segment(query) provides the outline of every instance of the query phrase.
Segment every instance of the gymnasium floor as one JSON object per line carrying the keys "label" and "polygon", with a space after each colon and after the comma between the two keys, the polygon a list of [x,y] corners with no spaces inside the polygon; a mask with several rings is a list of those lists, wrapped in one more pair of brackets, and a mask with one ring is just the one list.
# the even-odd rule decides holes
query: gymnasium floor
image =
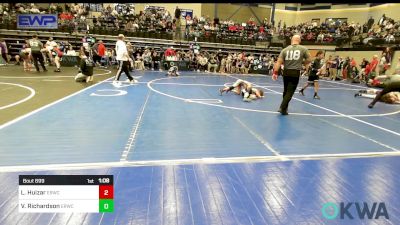
{"label": "gymnasium floor", "polygon": [[[166,78],[163,72],[147,71],[134,73],[140,82],[134,85],[124,83],[118,88],[113,86],[111,76],[115,72],[99,71],[98,83],[83,88],[74,87],[55,102],[30,110],[21,117],[10,119],[0,125],[0,175],[3,188],[0,192],[0,224],[366,224],[400,224],[400,197],[398,193],[400,163],[400,106],[379,103],[372,109],[366,108],[371,99],[353,98],[354,94],[361,86],[341,82],[321,81],[320,100],[312,100],[313,88],[306,89],[306,97],[296,94],[290,103],[289,116],[284,117],[276,112],[281,100],[282,81],[274,82],[269,76],[251,75],[235,75],[225,76],[192,72],[182,72],[180,78]],[[18,214],[18,174],[113,174],[115,178],[115,212],[111,214]],[[381,218],[373,220],[325,219],[320,211],[325,202],[366,202],[371,206],[373,202],[385,202],[390,219]],[[230,93],[219,96],[218,88],[234,82],[238,78],[247,80],[265,89],[266,98],[249,103],[243,102],[240,97]],[[4,108],[21,107],[37,99],[37,95],[17,105],[11,105],[32,94],[24,78],[9,79],[3,76],[14,76],[11,69],[2,69],[0,78],[1,94],[7,92],[7,86],[25,85],[24,91],[13,88],[14,93],[20,92],[14,100],[1,98],[0,118]],[[61,82],[72,86],[72,77]]]}

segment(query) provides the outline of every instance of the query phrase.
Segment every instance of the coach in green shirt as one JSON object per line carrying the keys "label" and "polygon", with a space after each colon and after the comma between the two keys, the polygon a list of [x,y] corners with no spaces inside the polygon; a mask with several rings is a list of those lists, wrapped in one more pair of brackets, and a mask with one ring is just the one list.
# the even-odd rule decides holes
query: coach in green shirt
{"label": "coach in green shirt", "polygon": [[31,49],[31,53],[35,68],[36,68],[37,72],[40,72],[39,68],[38,63],[39,62],[43,70],[43,71],[47,71],[47,70],[44,64],[44,59],[41,50],[43,49],[43,45],[41,41],[38,38],[36,34],[34,34],[30,40],[28,42],[28,47],[32,48]]}

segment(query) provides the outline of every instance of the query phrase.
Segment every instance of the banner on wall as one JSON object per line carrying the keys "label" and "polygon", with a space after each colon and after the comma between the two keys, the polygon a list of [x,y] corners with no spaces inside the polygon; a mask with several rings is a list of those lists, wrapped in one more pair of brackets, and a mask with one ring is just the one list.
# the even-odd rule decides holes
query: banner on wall
{"label": "banner on wall", "polygon": [[162,61],[162,66],[163,66],[165,70],[167,70],[171,67],[173,66],[177,66],[178,68],[178,70],[182,71],[187,70],[185,71],[189,70],[189,62],[187,61],[164,61],[166,60]]}
{"label": "banner on wall", "polygon": [[161,11],[165,10],[165,7],[156,6],[152,6],[146,5],[144,8],[145,11],[149,11],[153,14],[155,14],[159,11]]}
{"label": "banner on wall", "polygon": [[90,11],[97,12],[102,12],[103,10],[103,3],[96,4],[92,3],[83,3],[83,5],[85,8],[88,7],[90,8]]}
{"label": "banner on wall", "polygon": [[66,67],[72,67],[80,64],[80,57],[76,56],[65,55],[62,57],[61,66]]}
{"label": "banner on wall", "polygon": [[190,18],[193,18],[193,10],[191,9],[180,9],[181,11],[181,15],[183,19],[184,17],[184,19],[188,16],[190,16]]}
{"label": "banner on wall", "polygon": [[17,28],[20,29],[58,29],[58,15],[56,14],[17,14]]}
{"label": "banner on wall", "polygon": [[165,7],[157,6],[152,6],[146,5],[144,8],[144,10],[153,10],[151,11],[165,10]]}

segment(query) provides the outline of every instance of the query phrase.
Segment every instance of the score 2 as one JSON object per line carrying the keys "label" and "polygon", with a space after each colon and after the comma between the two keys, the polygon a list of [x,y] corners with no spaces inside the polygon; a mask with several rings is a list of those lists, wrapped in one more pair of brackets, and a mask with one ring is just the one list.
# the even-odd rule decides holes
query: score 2
{"label": "score 2", "polygon": [[113,199],[114,196],[113,185],[100,185],[99,188],[99,199]]}

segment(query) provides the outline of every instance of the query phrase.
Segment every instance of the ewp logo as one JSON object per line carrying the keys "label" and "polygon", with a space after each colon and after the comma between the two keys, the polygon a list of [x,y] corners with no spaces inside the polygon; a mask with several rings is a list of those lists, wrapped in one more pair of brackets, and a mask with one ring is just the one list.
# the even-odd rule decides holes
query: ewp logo
{"label": "ewp logo", "polygon": [[366,202],[362,204],[357,202],[343,203],[345,202],[341,202],[339,208],[337,204],[330,202],[324,204],[321,210],[324,218],[331,220],[336,219],[339,215],[341,220],[346,218],[350,219],[354,219],[352,212],[354,213],[354,210],[352,210],[355,206],[356,212],[356,216],[357,214],[359,219],[380,219],[380,217],[387,219],[389,219],[389,215],[384,202],[379,202],[381,203],[374,202],[370,208]]}
{"label": "ewp logo", "polygon": [[57,14],[21,14],[17,16],[17,27],[20,29],[57,29],[58,27],[58,19]]}

